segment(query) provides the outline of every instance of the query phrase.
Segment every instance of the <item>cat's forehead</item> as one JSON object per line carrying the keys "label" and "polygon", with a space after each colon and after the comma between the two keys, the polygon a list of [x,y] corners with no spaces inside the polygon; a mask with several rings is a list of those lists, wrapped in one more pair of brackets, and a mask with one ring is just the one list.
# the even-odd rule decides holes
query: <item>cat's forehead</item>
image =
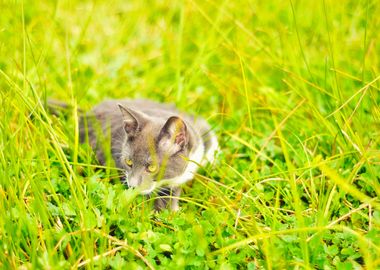
{"label": "cat's forehead", "polygon": [[137,136],[130,140],[128,142],[125,148],[125,152],[130,155],[134,155],[132,156],[137,159],[151,160],[153,156],[159,154],[155,151],[157,151],[156,142],[159,132],[158,127],[150,126],[152,127],[147,127],[142,130]]}
{"label": "cat's forehead", "polygon": [[158,135],[159,137],[160,126],[151,124],[148,124],[141,130],[133,140],[135,145],[138,147],[143,148],[151,149],[151,150],[155,148],[155,143],[157,140]]}

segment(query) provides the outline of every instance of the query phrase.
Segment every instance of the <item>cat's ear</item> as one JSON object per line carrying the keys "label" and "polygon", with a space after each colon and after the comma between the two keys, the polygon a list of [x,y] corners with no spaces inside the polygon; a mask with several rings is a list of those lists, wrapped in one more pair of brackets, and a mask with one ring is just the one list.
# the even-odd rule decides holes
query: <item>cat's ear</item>
{"label": "cat's ear", "polygon": [[188,143],[188,134],[187,127],[185,123],[181,118],[176,116],[173,116],[168,119],[163,127],[160,132],[158,139],[160,147],[165,151],[171,153],[169,154],[174,154],[185,147]]}
{"label": "cat's ear", "polygon": [[123,116],[124,124],[124,128],[126,132],[129,136],[135,136],[138,131],[140,127],[139,114],[133,110],[128,108],[123,107],[121,104],[118,104],[120,110]]}

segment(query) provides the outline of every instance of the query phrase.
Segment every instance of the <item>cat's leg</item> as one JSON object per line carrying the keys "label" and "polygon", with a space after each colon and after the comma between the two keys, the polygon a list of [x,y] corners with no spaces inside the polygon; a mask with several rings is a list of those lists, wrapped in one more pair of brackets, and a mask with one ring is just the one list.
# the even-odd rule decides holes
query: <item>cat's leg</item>
{"label": "cat's leg", "polygon": [[163,196],[167,196],[163,194],[162,193],[162,189],[158,192],[157,196],[154,201],[154,209],[157,211],[161,211],[161,210],[166,208],[167,200],[167,198],[160,197]]}
{"label": "cat's leg", "polygon": [[179,199],[178,199],[181,193],[181,188],[179,187],[176,187],[172,188],[161,188],[158,192],[158,196],[155,200],[155,204],[154,206],[155,210],[159,211],[169,206],[172,211],[178,211],[179,209]]}
{"label": "cat's leg", "polygon": [[175,212],[179,210],[180,209],[179,204],[179,199],[181,192],[181,188],[179,187],[174,187],[176,188],[172,188],[172,194],[173,198],[171,200],[171,210]]}

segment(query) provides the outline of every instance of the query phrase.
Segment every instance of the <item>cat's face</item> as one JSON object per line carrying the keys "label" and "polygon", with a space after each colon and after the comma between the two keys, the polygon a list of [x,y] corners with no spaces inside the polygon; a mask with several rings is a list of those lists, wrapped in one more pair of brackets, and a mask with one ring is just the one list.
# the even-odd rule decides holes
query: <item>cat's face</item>
{"label": "cat's face", "polygon": [[181,175],[184,171],[187,165],[188,147],[188,137],[186,125],[179,117],[170,117],[164,124],[158,123],[144,115],[130,109],[127,109],[119,105],[124,117],[124,128],[127,136],[122,149],[120,159],[120,163],[125,168],[126,182],[129,187],[139,187],[142,194],[148,194],[153,191],[158,181],[165,179],[170,179]]}

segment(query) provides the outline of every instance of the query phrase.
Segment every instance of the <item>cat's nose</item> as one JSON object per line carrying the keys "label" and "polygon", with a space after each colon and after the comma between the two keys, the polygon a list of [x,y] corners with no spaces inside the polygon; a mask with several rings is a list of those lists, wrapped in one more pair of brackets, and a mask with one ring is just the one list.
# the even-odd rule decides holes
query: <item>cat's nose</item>
{"label": "cat's nose", "polygon": [[140,177],[129,176],[131,177],[127,177],[127,181],[128,187],[132,187],[134,188],[138,186],[139,186],[140,182],[141,182],[139,178]]}

